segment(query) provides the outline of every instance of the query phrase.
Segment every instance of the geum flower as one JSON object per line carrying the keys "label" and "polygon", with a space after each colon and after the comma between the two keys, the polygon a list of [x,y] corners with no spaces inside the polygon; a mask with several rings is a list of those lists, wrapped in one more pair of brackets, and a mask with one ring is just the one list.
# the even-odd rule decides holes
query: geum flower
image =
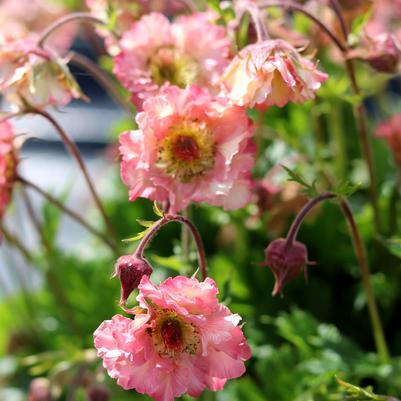
{"label": "geum flower", "polygon": [[235,209],[245,206],[251,196],[251,172],[254,162],[254,146],[251,140],[253,129],[244,109],[229,103],[226,98],[214,97],[197,86],[191,86],[184,89],[168,86],[159,95],[147,100],[144,104],[144,111],[137,115],[139,130],[126,132],[120,135],[120,151],[122,155],[121,170],[122,181],[129,187],[129,197],[132,202],[138,197],[144,197],[156,201],[169,203],[169,212],[174,213],[183,209],[191,202],[206,202],[213,205],[222,206],[226,209]]}
{"label": "geum flower", "polygon": [[78,98],[83,96],[78,85],[68,69],[66,60],[59,57],[52,51],[48,49],[44,50],[37,46],[37,39],[35,35],[29,37],[9,42],[2,46],[0,50],[0,91],[11,104],[15,104],[20,107],[24,107],[25,103],[38,108],[43,108],[47,106],[61,106],[70,102],[72,98]]}
{"label": "geum flower", "polygon": [[324,73],[318,70],[315,63],[300,55],[299,51],[287,42],[277,39],[249,45],[240,51],[227,68],[222,78],[222,83],[227,96],[238,105],[251,107],[258,106],[262,108],[274,105],[282,107],[290,101],[300,103],[315,97],[315,93],[328,76]]}
{"label": "geum flower", "polygon": [[376,137],[380,138],[385,140],[392,151],[397,164],[401,169],[401,113],[394,115],[388,120],[380,124],[377,128],[376,133]]}
{"label": "geum flower", "polygon": [[11,199],[13,185],[16,179],[17,153],[14,143],[15,136],[13,127],[10,122],[6,121],[0,123],[0,219],[2,218],[7,207]]}
{"label": "geum flower", "polygon": [[220,77],[228,63],[231,49],[231,43],[227,36],[225,28],[214,24],[215,14],[211,12],[197,13],[190,16],[181,16],[171,23],[164,15],[157,13],[152,13],[143,17],[124,34],[120,42],[121,53],[114,60],[114,72],[121,82],[132,94],[132,101],[139,109],[145,99],[157,93],[160,87],[166,84],[171,84],[183,88],[190,84],[196,84],[217,91]]}
{"label": "geum flower", "polygon": [[223,389],[225,382],[229,379],[241,376],[245,371],[244,361],[250,358],[250,351],[241,329],[238,325],[241,319],[239,315],[234,314],[217,300],[218,289],[214,281],[208,277],[204,282],[181,276],[169,278],[158,286],[150,282],[148,277],[144,276],[139,287],[138,301],[140,306],[133,309],[136,313],[134,320],[117,315],[110,320],[104,321],[94,333],[94,342],[104,366],[111,377],[117,379],[117,383],[127,390],[132,389],[149,395],[158,401],[170,401],[186,393],[194,397],[198,397],[205,388],[216,391]]}

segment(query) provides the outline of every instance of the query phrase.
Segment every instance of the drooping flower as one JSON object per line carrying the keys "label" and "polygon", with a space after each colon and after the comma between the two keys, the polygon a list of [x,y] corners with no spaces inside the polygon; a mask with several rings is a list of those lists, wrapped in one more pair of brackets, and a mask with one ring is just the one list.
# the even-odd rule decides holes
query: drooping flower
{"label": "drooping flower", "polygon": [[205,388],[215,391],[221,390],[228,379],[239,377],[245,372],[244,361],[250,358],[250,351],[241,329],[238,325],[241,319],[237,314],[233,314],[226,306],[219,304],[217,298],[218,290],[214,281],[208,277],[204,282],[181,276],[169,278],[158,286],[150,282],[147,276],[144,276],[139,287],[140,292],[137,298],[140,307],[135,309],[136,313],[134,321],[117,314],[110,320],[104,321],[94,333],[94,342],[104,366],[111,377],[117,379],[117,383],[126,390],[133,389],[140,393],[148,394],[158,401],[171,401],[185,393],[197,398]]}
{"label": "drooping flower", "polygon": [[377,127],[376,136],[385,140],[392,151],[396,162],[401,168],[401,113],[399,114],[393,115],[390,119],[384,122]]}
{"label": "drooping flower", "polygon": [[122,155],[121,170],[122,181],[129,187],[129,198],[133,202],[138,196],[161,202],[168,202],[172,213],[182,210],[191,202],[204,202],[230,209],[242,208],[249,200],[251,195],[251,171],[254,161],[254,146],[251,141],[252,127],[244,109],[230,104],[226,98],[214,97],[197,86],[191,86],[184,89],[168,86],[160,94],[144,102],[144,111],[137,115],[138,130],[123,133],[120,137],[120,151]]}
{"label": "drooping flower", "polygon": [[144,16],[125,33],[120,42],[121,52],[114,60],[114,71],[121,82],[132,94],[132,100],[137,107],[141,108],[143,101],[150,96],[155,95],[162,85],[171,84],[183,88],[190,84],[196,84],[217,91],[217,85],[221,75],[228,63],[231,45],[224,28],[213,23],[216,15],[210,12],[178,17],[172,24],[163,14],[153,13]]}
{"label": "drooping flower", "polygon": [[14,144],[15,134],[10,121],[0,122],[0,219],[2,218],[11,199],[13,185],[16,179],[17,153]]}
{"label": "drooping flower", "polygon": [[222,78],[222,82],[229,98],[238,105],[254,107],[256,105],[264,107],[275,105],[282,107],[290,101],[300,103],[315,97],[315,93],[327,78],[326,74],[318,70],[315,63],[300,55],[299,51],[285,41],[276,39],[250,45],[241,50],[226,70]]}
{"label": "drooping flower", "polygon": [[269,266],[273,273],[275,279],[275,283],[272,295],[274,296],[279,293],[282,294],[282,290],[285,285],[299,275],[303,270],[306,275],[306,267],[308,263],[307,249],[305,245],[299,241],[295,241],[291,243],[287,243],[287,240],[282,237],[271,242],[265,250],[265,260],[264,265]]}
{"label": "drooping flower", "polygon": [[75,80],[69,71],[66,64],[67,60],[62,59],[50,50],[38,49],[36,36],[31,36],[26,38],[7,43],[2,46],[0,52],[0,91],[10,103],[15,104],[21,107],[26,102],[33,106],[40,108],[48,106],[61,106],[70,102],[72,98],[78,98],[82,96],[81,92]]}
{"label": "drooping flower", "polygon": [[120,304],[125,304],[129,296],[138,286],[141,280],[144,275],[150,276],[153,270],[151,266],[147,260],[143,258],[139,257],[135,255],[124,255],[119,258],[116,263],[115,268],[115,272],[113,273],[113,277],[118,276],[120,280],[121,286],[121,293]]}
{"label": "drooping flower", "polygon": [[366,62],[374,69],[379,72],[388,73],[394,73],[398,71],[401,57],[401,44],[395,35],[388,33],[384,33],[371,37],[367,34],[361,38],[360,42],[356,48],[348,52],[347,57],[352,58],[360,59]]}

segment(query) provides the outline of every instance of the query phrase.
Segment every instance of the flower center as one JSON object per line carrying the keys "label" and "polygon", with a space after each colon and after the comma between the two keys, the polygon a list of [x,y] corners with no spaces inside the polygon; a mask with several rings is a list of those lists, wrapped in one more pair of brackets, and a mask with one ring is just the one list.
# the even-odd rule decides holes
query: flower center
{"label": "flower center", "polygon": [[190,84],[197,82],[200,74],[199,64],[190,56],[172,47],[162,47],[151,57],[149,65],[151,76],[153,81],[160,86],[167,82],[177,86],[183,88]]}
{"label": "flower center", "polygon": [[166,309],[156,309],[156,314],[152,324],[153,328],[150,331],[155,348],[159,355],[163,357],[176,358],[182,353],[194,354],[198,351],[200,343],[200,337],[197,328],[173,311]]}
{"label": "flower center", "polygon": [[162,168],[168,174],[184,183],[190,182],[195,177],[202,175],[213,167],[214,163],[215,146],[211,134],[206,125],[198,122],[185,121],[170,128],[160,144],[157,163],[158,167]]}

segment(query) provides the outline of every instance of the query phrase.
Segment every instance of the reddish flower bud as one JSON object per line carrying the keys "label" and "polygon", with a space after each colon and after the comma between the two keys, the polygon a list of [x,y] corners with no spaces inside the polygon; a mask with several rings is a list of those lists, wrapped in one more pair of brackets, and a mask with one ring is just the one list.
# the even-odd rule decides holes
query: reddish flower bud
{"label": "reddish flower bud", "polygon": [[51,401],[54,399],[53,398],[51,394],[50,382],[48,379],[44,378],[36,378],[31,381],[29,389],[27,401]]}
{"label": "reddish flower bud", "polygon": [[121,286],[121,294],[120,303],[125,305],[129,296],[138,286],[143,276],[145,275],[150,276],[153,270],[149,263],[144,259],[137,257],[133,255],[124,255],[119,258],[116,263],[114,272],[113,277],[118,276],[120,280]]}
{"label": "reddish flower bud", "polygon": [[282,290],[286,283],[298,276],[301,271],[305,269],[308,263],[307,250],[305,245],[295,240],[291,245],[287,246],[287,240],[283,238],[279,238],[270,243],[268,247],[265,250],[265,260],[264,265],[269,266],[274,274],[275,280],[275,285],[272,294],[274,297],[279,291],[282,295]]}
{"label": "reddish flower bud", "polygon": [[397,72],[401,55],[401,50],[400,43],[394,35],[388,33],[384,33],[373,37],[365,37],[359,48],[352,50],[349,54],[349,58],[358,58],[363,60],[369,64],[374,69],[379,72],[388,73],[393,73]]}
{"label": "reddish flower bud", "polygon": [[111,391],[104,384],[98,383],[90,386],[87,390],[88,401],[109,401],[111,397]]}

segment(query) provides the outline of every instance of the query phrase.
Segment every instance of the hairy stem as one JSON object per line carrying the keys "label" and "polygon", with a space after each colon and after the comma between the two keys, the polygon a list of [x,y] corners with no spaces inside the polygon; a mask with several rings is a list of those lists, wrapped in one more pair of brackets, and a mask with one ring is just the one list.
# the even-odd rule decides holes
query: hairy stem
{"label": "hairy stem", "polygon": [[[376,347],[379,357],[383,363],[389,362],[389,354],[380,317],[370,276],[368,261],[358,229],[349,203],[345,199],[340,199],[340,205],[343,213],[346,219],[349,224],[354,245],[361,273],[363,286],[366,294],[368,305],[368,311]],[[336,198],[335,193],[327,192],[310,200],[297,215],[288,232],[286,242],[286,247],[289,248],[294,242],[304,219],[311,210],[318,204],[326,200]]]}
{"label": "hairy stem", "polygon": [[336,197],[335,193],[327,192],[314,198],[309,201],[301,210],[297,215],[292,224],[287,234],[286,241],[286,246],[287,248],[291,247],[296,239],[299,230],[305,218],[314,207],[318,204],[326,200],[331,199]]}
{"label": "hairy stem", "polygon": [[257,3],[260,8],[280,7],[285,9],[297,11],[302,13],[310,19],[317,25],[319,26],[321,30],[329,36],[333,42],[340,50],[343,53],[347,51],[346,47],[332,31],[320,20],[303,7],[303,6],[292,1],[284,0],[262,0]]}
{"label": "hairy stem", "polygon": [[348,222],[350,227],[355,249],[358,259],[362,277],[363,284],[367,298],[369,314],[374,336],[377,351],[380,358],[383,363],[389,363],[389,354],[380,317],[371,280],[367,258],[359,232],[350,206],[346,200],[341,200],[340,204],[344,215]]}
{"label": "hairy stem", "polygon": [[108,230],[114,236],[114,230],[107,216],[99,197],[78,149],[77,145],[71,140],[67,134],[54,118],[47,112],[43,110],[41,110],[34,108],[32,108],[27,111],[29,112],[40,115],[46,119],[55,128],[71,155],[76,161],[80,170],[82,173],[91,194]]}
{"label": "hairy stem", "polygon": [[109,75],[88,58],[86,56],[72,52],[70,55],[70,62],[75,65],[91,74],[95,79],[112,97],[129,115],[135,114],[136,110],[134,106],[130,102],[126,100],[118,90],[115,84]]}
{"label": "hairy stem", "polygon": [[76,13],[71,13],[56,20],[43,31],[40,35],[38,41],[38,46],[43,47],[48,38],[56,31],[61,27],[66,24],[70,22],[76,21],[87,22],[95,24],[106,25],[104,21],[94,16],[88,12],[74,12]]}
{"label": "hairy stem", "polygon": [[50,202],[85,228],[91,233],[101,239],[113,252],[117,252],[117,248],[114,242],[110,240],[110,238],[104,234],[100,232],[93,227],[87,222],[78,214],[64,205],[57,199],[32,182],[22,177],[18,177],[18,180],[25,186],[31,188],[37,192]]}
{"label": "hairy stem", "polygon": [[172,222],[178,222],[187,226],[191,233],[196,245],[198,256],[199,267],[203,281],[207,278],[207,267],[206,256],[202,240],[200,235],[196,227],[190,220],[183,216],[177,215],[167,214],[157,221],[155,223],[148,231],[139,244],[135,252],[135,256],[139,258],[143,258],[145,249],[148,244],[153,238],[159,229],[165,225]]}

